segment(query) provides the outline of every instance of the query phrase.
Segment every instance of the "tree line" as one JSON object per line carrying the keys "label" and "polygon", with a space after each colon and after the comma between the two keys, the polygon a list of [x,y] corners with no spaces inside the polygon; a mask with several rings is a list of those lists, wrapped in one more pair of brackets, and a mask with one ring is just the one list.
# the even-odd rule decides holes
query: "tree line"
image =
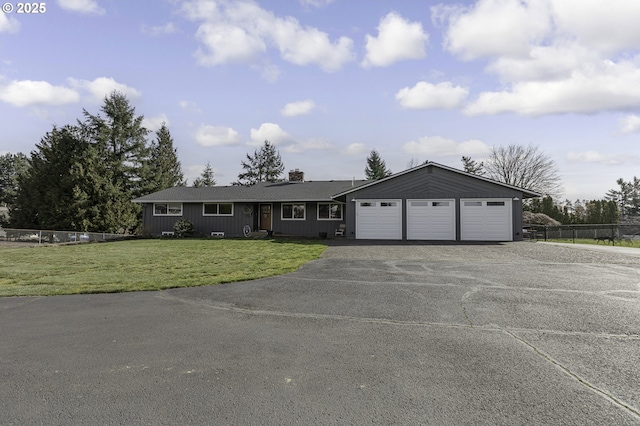
{"label": "tree line", "polygon": [[170,132],[164,122],[149,141],[150,131],[142,125],[143,117],[137,114],[123,93],[113,92],[105,98],[99,113],[93,114],[83,108],[83,117],[73,125],[55,126],[47,132],[28,157],[23,154],[7,154],[0,159],[0,202],[9,208],[9,226],[19,228],[50,229],[125,233],[132,232],[140,223],[141,207],[131,202],[133,198],[168,187],[186,184]]}
{"label": "tree line", "polygon": [[618,188],[609,190],[601,200],[577,200],[573,202],[569,200],[559,201],[559,197],[562,191],[559,174],[554,161],[535,146],[526,146],[510,145],[506,147],[493,147],[485,162],[478,162],[464,155],[461,159],[465,172],[484,176],[494,180],[534,191],[543,194],[543,198],[528,199],[523,205],[526,210],[535,213],[542,213],[564,224],[604,224],[617,223],[621,220],[640,214],[640,179],[635,177],[628,182],[621,178],[617,180]]}
{"label": "tree line", "polygon": [[[92,114],[83,108],[83,117],[73,125],[55,126],[47,132],[29,156],[22,153],[0,155],[0,205],[9,208],[9,222],[0,216],[0,225],[21,228],[69,230],[92,232],[133,233],[141,223],[141,207],[131,201],[135,198],[167,188],[187,185],[170,131],[164,122],[155,133],[143,127],[143,116],[138,115],[124,94],[114,91],[105,98],[98,114]],[[462,156],[463,169],[467,172],[544,194],[545,198],[529,200],[525,207],[534,213],[543,213],[563,223],[616,223],[619,217],[640,214],[640,179],[635,177],[629,182],[618,179],[619,188],[610,190],[603,200],[580,201],[559,203],[555,201],[561,191],[559,173],[553,160],[534,146],[510,145],[506,147],[493,147],[488,158],[481,162]],[[242,169],[233,185],[251,185],[261,182],[283,182],[284,163],[274,145],[266,139],[263,144],[241,162]],[[364,172],[367,180],[382,179],[392,174],[375,148],[368,155]],[[200,176],[193,181],[194,187],[205,187],[217,184],[209,161]],[[407,168],[420,164],[413,158]]]}
{"label": "tree line", "polygon": [[[9,220],[0,215],[0,225],[17,228],[69,230],[88,232],[132,233],[141,225],[141,207],[131,201],[135,198],[167,188],[187,185],[170,131],[165,123],[154,133],[143,127],[143,115],[138,115],[124,94],[114,91],[105,98],[98,114],[93,114],[83,108],[83,117],[73,125],[55,126],[43,136],[29,156],[22,153],[0,155],[0,205],[9,208]],[[234,185],[251,185],[258,182],[282,180],[284,166],[279,154],[268,140],[242,163],[242,171]],[[211,164],[207,162],[202,174],[192,182],[194,187],[214,186],[216,182]]]}

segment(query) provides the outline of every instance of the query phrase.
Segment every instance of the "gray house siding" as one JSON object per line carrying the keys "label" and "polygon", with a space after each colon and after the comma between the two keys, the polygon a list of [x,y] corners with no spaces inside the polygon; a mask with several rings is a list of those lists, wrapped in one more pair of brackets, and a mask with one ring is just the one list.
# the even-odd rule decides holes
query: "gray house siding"
{"label": "gray house siding", "polygon": [[328,236],[334,235],[335,231],[344,220],[344,207],[343,210],[343,220],[318,220],[318,202],[304,202],[306,211],[305,220],[292,220],[282,219],[282,203],[273,203],[273,231],[277,234],[306,236],[311,237],[318,237],[320,233],[327,233]]}
{"label": "gray house siding", "polygon": [[[233,216],[203,216],[203,203],[183,203],[182,216],[153,216],[153,203],[143,203],[143,221],[147,233],[154,236],[160,236],[165,231],[171,232],[177,219],[185,219],[191,221],[195,228],[196,236],[210,236],[212,232],[224,232],[227,237],[243,237],[243,227],[250,224],[252,230],[258,230],[258,203],[233,203]],[[317,214],[318,202],[304,202],[306,213],[304,220],[290,220],[282,219],[281,208],[282,202],[266,203],[272,205],[272,230],[277,234],[310,237],[317,237],[323,232],[333,236],[335,231],[344,220],[317,220]]]}
{"label": "gray house siding", "polygon": [[513,199],[512,206],[513,241],[522,240],[522,192],[497,184],[477,179],[444,169],[433,167],[425,167],[356,191],[347,194],[345,198],[346,206],[346,237],[355,238],[356,219],[355,204],[352,200],[365,199],[402,199],[402,231],[403,239],[407,239],[406,218],[406,199],[456,199],[456,240],[460,240],[460,199],[471,198],[509,198]]}

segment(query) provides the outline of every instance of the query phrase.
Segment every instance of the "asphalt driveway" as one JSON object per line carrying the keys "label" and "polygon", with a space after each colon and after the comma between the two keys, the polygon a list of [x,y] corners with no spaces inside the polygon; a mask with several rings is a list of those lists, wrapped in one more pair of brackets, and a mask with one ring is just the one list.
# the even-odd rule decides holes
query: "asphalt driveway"
{"label": "asphalt driveway", "polygon": [[340,244],[330,246],[322,259],[307,264],[296,273],[249,282],[167,291],[119,294],[0,299],[0,424],[253,424],[257,425],[312,424],[595,424],[640,424],[640,256],[612,249],[599,251],[547,244],[526,242],[490,245]]}

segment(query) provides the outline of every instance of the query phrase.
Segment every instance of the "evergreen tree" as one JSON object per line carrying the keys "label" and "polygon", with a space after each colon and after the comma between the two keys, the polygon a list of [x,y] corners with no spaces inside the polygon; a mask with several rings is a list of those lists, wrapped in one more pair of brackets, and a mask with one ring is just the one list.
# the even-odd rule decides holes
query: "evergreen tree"
{"label": "evergreen tree", "polygon": [[620,189],[611,189],[606,193],[605,198],[616,203],[620,216],[636,215],[640,213],[640,179],[634,176],[632,181],[628,182],[621,178],[616,181]]}
{"label": "evergreen tree", "polygon": [[[22,153],[13,154],[9,153],[0,156],[0,206],[7,207],[11,210],[13,208],[19,189],[19,176],[25,174],[28,170],[30,166],[28,157]],[[0,221],[4,219],[0,215]]]}
{"label": "evergreen tree", "polygon": [[261,182],[280,182],[284,180],[280,177],[284,171],[284,167],[279,153],[269,141],[265,140],[264,145],[254,151],[254,156],[246,155],[246,161],[242,161],[241,164],[244,171],[238,175],[238,181],[233,184],[249,186]]}
{"label": "evergreen tree", "polygon": [[365,169],[365,176],[367,180],[378,180],[389,176],[392,174],[391,170],[388,170],[384,161],[380,157],[378,152],[374,149],[372,150],[367,158],[367,165]]}
{"label": "evergreen tree", "polygon": [[208,161],[200,177],[196,178],[193,183],[193,187],[208,187],[216,185],[216,181],[214,178],[214,173],[212,167]]}
{"label": "evergreen tree", "polygon": [[30,167],[26,173],[20,176],[19,181],[20,188],[10,214],[12,227],[64,230],[81,230],[79,225],[81,220],[75,211],[76,201],[74,190],[77,184],[76,175],[81,164],[84,151],[88,149],[88,143],[80,136],[77,128],[70,126],[66,126],[60,129],[54,127],[52,131],[47,133],[31,154]]}
{"label": "evergreen tree", "polygon": [[[105,116],[93,115],[84,110],[85,121],[79,123],[83,133],[92,144],[92,151],[88,153],[87,162],[93,166],[86,171],[94,199],[88,198],[101,209],[97,223],[104,227],[102,231],[119,232],[124,233],[133,230],[141,222],[141,208],[130,200],[144,194],[148,183],[145,179],[145,161],[149,156],[146,139],[149,131],[142,126],[143,115],[138,117],[124,94],[114,91],[104,99],[104,104],[100,110]],[[102,173],[100,179],[94,175],[94,170]]]}
{"label": "evergreen tree", "polygon": [[468,173],[479,175],[481,176],[484,175],[484,163],[482,162],[479,163],[469,157],[462,156],[461,160],[463,164],[464,171]]}
{"label": "evergreen tree", "polygon": [[174,147],[172,138],[170,132],[165,123],[162,123],[161,128],[156,131],[156,139],[151,145],[149,149],[149,156],[145,163],[144,172],[144,193],[150,193],[176,186],[183,186],[186,184],[179,160],[177,156],[177,151]]}

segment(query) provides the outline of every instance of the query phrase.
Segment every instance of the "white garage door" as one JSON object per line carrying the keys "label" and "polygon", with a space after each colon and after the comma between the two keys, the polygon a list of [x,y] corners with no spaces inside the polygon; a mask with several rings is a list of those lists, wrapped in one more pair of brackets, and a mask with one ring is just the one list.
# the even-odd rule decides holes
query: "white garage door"
{"label": "white garage door", "polygon": [[489,241],[510,241],[513,239],[512,234],[512,199],[461,199],[461,240]]}
{"label": "white garage door", "polygon": [[407,239],[414,240],[455,240],[455,200],[431,200],[423,199],[421,200],[407,200]]}
{"label": "white garage door", "polygon": [[401,200],[358,200],[356,203],[356,239],[402,239],[401,204]]}

